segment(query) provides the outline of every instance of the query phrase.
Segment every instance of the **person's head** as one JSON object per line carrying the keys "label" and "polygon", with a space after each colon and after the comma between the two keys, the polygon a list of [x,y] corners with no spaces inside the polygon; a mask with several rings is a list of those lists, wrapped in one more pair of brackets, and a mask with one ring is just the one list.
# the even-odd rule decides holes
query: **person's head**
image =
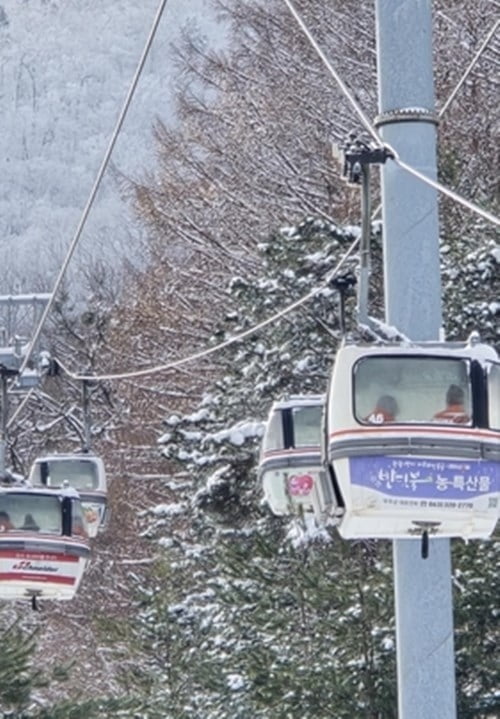
{"label": "person's head", "polygon": [[446,395],[446,401],[447,405],[462,405],[464,402],[464,392],[462,388],[455,384],[449,385]]}
{"label": "person's head", "polygon": [[377,410],[381,411],[385,413],[394,417],[399,411],[398,405],[396,399],[391,395],[384,395],[379,398],[377,405]]}
{"label": "person's head", "polygon": [[26,530],[37,531],[39,528],[37,524],[32,515],[32,514],[29,513],[25,515],[23,527],[22,528]]}
{"label": "person's head", "polygon": [[9,531],[13,526],[11,522],[9,514],[5,511],[0,511],[0,531],[3,532]]}

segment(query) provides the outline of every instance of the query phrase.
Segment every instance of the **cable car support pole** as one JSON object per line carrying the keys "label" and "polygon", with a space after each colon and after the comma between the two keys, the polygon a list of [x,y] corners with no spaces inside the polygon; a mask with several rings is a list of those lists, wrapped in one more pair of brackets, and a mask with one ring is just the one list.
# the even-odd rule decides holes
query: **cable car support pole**
{"label": "cable car support pole", "polygon": [[7,387],[7,379],[3,366],[0,370],[1,392],[1,406],[0,429],[0,481],[4,481],[6,474],[7,437],[8,400]]}
{"label": "cable car support pole", "polygon": [[90,398],[89,380],[83,380],[82,389],[83,419],[83,429],[84,433],[83,440],[83,451],[86,453],[91,451],[91,444],[92,440],[91,431]]}
{"label": "cable car support pole", "polygon": [[[393,543],[398,679],[399,719],[456,719],[450,541],[446,539],[430,539],[429,556],[426,560],[421,557],[421,543],[412,539],[400,539]],[[396,150],[402,159],[430,177],[436,178],[436,124],[432,67],[431,0],[375,0],[376,16],[379,114],[375,122],[385,142]],[[437,197],[436,190],[406,173],[394,162],[387,162],[382,169],[382,192],[386,321],[414,341],[439,340],[441,323],[441,294],[439,260]]]}
{"label": "cable car support pole", "polygon": [[[358,276],[357,320],[360,325],[370,326],[370,319],[368,315],[369,283],[371,267],[370,254],[371,227],[370,176],[370,165],[385,163],[392,154],[388,148],[375,145],[364,141],[351,135],[350,139],[344,147],[340,148],[343,152],[343,176],[350,185],[361,185],[361,208],[362,226],[360,248],[360,262]],[[345,325],[342,331],[345,335]]]}
{"label": "cable car support pole", "polygon": [[8,381],[14,376],[18,374],[17,370],[6,366],[0,363],[1,402],[0,413],[0,482],[7,480],[9,476],[7,469],[8,432],[8,414],[9,410],[8,395]]}
{"label": "cable car support pole", "polygon": [[361,194],[362,210],[362,233],[360,251],[360,256],[358,302],[358,323],[369,325],[368,312],[369,286],[369,280],[371,267],[370,256],[370,240],[371,230],[370,207],[370,173],[369,164],[362,166],[361,182],[362,188]]}

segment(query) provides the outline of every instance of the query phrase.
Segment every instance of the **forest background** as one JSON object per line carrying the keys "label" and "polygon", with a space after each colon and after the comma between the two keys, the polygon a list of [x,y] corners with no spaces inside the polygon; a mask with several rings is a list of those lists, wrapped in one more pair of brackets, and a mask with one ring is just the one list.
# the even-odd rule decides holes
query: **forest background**
{"label": "forest background", "polygon": [[[136,142],[123,149],[126,165],[115,164],[107,179],[115,200],[98,211],[103,223],[89,234],[45,330],[43,345],[73,373],[132,373],[128,379],[99,381],[93,391],[93,445],[108,467],[112,516],[109,529],[96,540],[79,596],[69,604],[46,603],[38,614],[22,603],[1,606],[0,706],[4,716],[28,719],[94,717],[234,719],[397,717],[391,555],[389,542],[343,543],[332,528],[311,536],[292,523],[273,517],[261,498],[255,472],[262,426],[272,401],[290,392],[324,392],[340,335],[337,294],[331,288],[245,340],[170,371],[134,376],[138,372],[211,348],[319,287],[359,233],[360,191],[345,184],[331,148],[362,128],[281,1],[253,2],[236,1],[210,4],[224,39],[214,51],[202,26],[191,23],[175,45],[175,116],[159,108],[153,123],[137,123],[135,138],[152,145],[151,157]],[[439,112],[492,28],[497,28],[439,125],[439,180],[480,207],[499,213],[498,3],[493,0],[435,0],[434,7],[435,80]],[[459,716],[464,719],[498,716],[500,710],[498,662],[498,541],[452,544]],[[499,350],[499,244],[492,225],[449,199],[440,198],[440,233],[445,330],[449,339],[464,339],[473,328]],[[296,7],[368,116],[376,116],[377,98],[374,8],[372,2],[303,0]],[[81,384],[65,371],[32,394],[9,433],[12,469],[25,474],[34,458],[46,451],[77,451],[82,442]],[[40,253],[43,273],[8,272],[4,292],[51,289],[54,249],[45,257],[41,238],[54,234],[36,218],[28,229],[17,214],[18,237]],[[67,177],[60,173],[49,206],[68,193],[53,215],[64,229],[74,220],[82,190],[77,159]],[[371,312],[383,317],[380,221],[374,220]],[[101,91],[97,114],[113,100],[103,90],[103,69],[74,92],[82,118]],[[18,185],[3,183],[3,212],[36,202],[38,187]],[[60,2],[44,0],[16,7],[45,19],[62,8]],[[13,32],[8,5],[0,13],[0,32]],[[41,71],[24,60],[19,77],[32,77]],[[39,92],[26,95],[15,95],[39,103]],[[354,299],[348,301],[348,320],[352,324]],[[78,128],[64,128],[68,143]],[[355,258],[344,269],[356,270]],[[4,81],[4,96],[13,96]]]}

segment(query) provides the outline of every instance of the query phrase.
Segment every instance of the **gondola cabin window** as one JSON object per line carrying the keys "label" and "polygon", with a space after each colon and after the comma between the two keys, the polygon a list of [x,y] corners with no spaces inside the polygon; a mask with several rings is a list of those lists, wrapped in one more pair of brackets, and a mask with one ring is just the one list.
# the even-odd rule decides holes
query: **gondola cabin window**
{"label": "gondola cabin window", "polygon": [[311,406],[297,407],[293,409],[294,447],[318,446],[320,444],[321,432],[322,406]]}
{"label": "gondola cabin window", "polygon": [[62,521],[60,499],[56,496],[51,496],[23,493],[18,494],[9,492],[8,494],[0,494],[0,517],[7,517],[10,523],[9,531],[38,532],[46,534],[62,535]]}
{"label": "gondola cabin window", "polygon": [[271,413],[266,430],[263,448],[264,452],[285,449],[308,447],[316,447],[320,445],[322,410],[322,404],[316,404],[281,408]]}
{"label": "gondola cabin window", "polygon": [[80,501],[72,500],[72,510],[71,517],[72,521],[71,532],[72,536],[87,537],[88,533],[85,519]]}
{"label": "gondola cabin window", "polygon": [[500,364],[492,363],[488,365],[488,391],[489,423],[489,428],[496,430],[500,430]]}
{"label": "gondola cabin window", "polygon": [[282,414],[280,410],[271,414],[265,434],[265,441],[263,449],[264,451],[270,451],[283,449],[284,445]]}
{"label": "gondola cabin window", "polygon": [[472,412],[470,372],[470,364],[468,360],[460,358],[422,357],[408,356],[381,356],[362,357],[354,366],[354,416],[359,423],[365,425],[379,425],[389,423],[426,423],[472,425]]}
{"label": "gondola cabin window", "polygon": [[99,484],[97,469],[94,463],[83,459],[79,460],[73,458],[69,460],[48,461],[40,462],[40,471],[42,475],[42,483],[48,486],[61,487],[66,480],[69,485],[79,491],[92,490],[97,489]]}

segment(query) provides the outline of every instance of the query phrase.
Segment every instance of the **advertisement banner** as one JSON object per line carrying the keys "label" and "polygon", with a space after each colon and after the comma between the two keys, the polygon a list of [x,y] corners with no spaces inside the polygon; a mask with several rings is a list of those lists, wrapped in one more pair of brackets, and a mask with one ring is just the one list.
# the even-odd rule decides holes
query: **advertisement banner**
{"label": "advertisement banner", "polygon": [[[500,491],[500,468],[498,463],[476,460],[454,460],[431,458],[418,458],[375,456],[350,457],[350,481],[353,486],[365,487],[386,495],[419,499],[465,501],[495,494]],[[495,506],[497,498],[492,498]]]}

